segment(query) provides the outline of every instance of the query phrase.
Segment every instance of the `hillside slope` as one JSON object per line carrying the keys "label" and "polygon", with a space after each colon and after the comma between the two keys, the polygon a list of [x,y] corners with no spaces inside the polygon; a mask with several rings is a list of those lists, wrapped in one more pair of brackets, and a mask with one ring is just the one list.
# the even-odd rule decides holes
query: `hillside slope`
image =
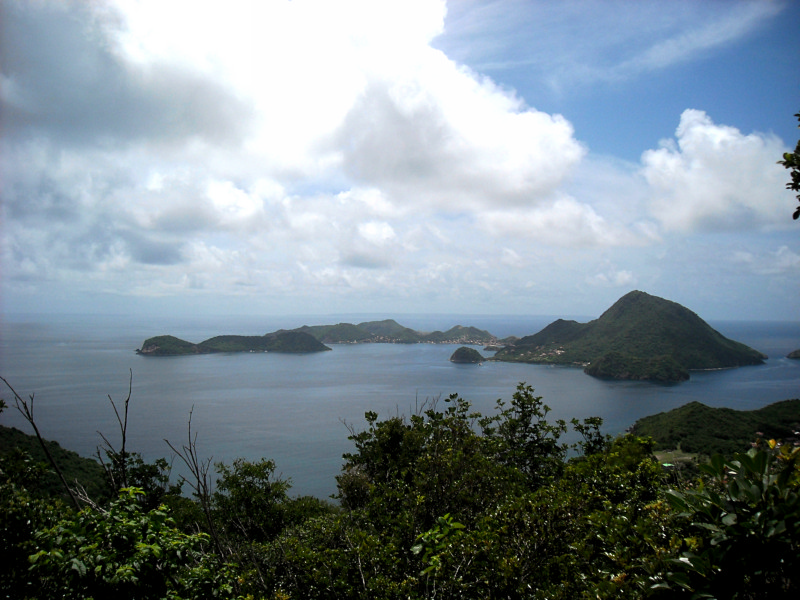
{"label": "hillside slope", "polygon": [[765,356],[741,343],[725,338],[694,313],[679,304],[638,291],[634,291],[622,297],[596,320],[584,324],[573,321],[557,320],[536,334],[521,338],[495,355],[494,359],[500,361],[583,365],[588,374],[604,378],[662,381],[677,381],[688,379],[690,370],[728,368],[762,363]]}
{"label": "hillside slope", "polygon": [[746,451],[757,438],[768,439],[779,439],[789,443],[797,438],[794,432],[800,430],[800,398],[778,402],[753,411],[739,411],[728,408],[713,408],[698,402],[692,402],[670,411],[642,418],[635,423],[631,430],[635,435],[652,437],[656,443],[656,450],[681,450],[685,452],[711,455],[718,453],[725,455]]}
{"label": "hillside slope", "polygon": [[[42,467],[40,476],[26,483],[27,489],[38,496],[58,496],[67,497],[60,480],[50,466],[44,452],[35,436],[23,432],[16,428],[0,425],[0,458],[13,462],[24,460],[26,453],[37,464]],[[56,441],[44,441],[51,455],[62,470],[67,481],[72,482],[78,481],[86,490],[90,497],[100,498],[108,494],[104,468],[97,460],[80,456],[75,452],[62,448]]]}

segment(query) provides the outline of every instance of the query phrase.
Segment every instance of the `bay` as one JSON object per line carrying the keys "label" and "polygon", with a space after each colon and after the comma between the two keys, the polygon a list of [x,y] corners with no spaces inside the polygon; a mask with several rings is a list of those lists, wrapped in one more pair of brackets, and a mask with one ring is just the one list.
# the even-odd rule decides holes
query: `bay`
{"label": "bay", "polygon": [[[483,414],[493,414],[497,398],[509,400],[519,382],[529,383],[551,408],[551,419],[602,416],[606,433],[619,434],[640,417],[665,411],[695,400],[710,405],[746,410],[800,395],[800,363],[783,357],[800,346],[800,323],[756,322],[710,322],[722,334],[751,346],[771,356],[764,365],[729,370],[692,373],[690,381],[677,385],[600,381],[575,368],[505,363],[459,365],[448,362],[455,345],[405,344],[334,345],[331,352],[302,355],[252,353],[153,358],[134,354],[145,338],[167,333],[195,342],[220,334],[261,334],[281,328],[380,319],[378,315],[160,317],[156,319],[125,315],[5,315],[0,326],[0,372],[24,398],[34,393],[34,412],[43,435],[85,456],[93,455],[101,440],[98,430],[117,445],[120,433],[108,395],[121,407],[132,379],[127,446],[149,460],[171,456],[165,438],[177,445],[187,442],[189,414],[201,457],[229,463],[238,456],[252,460],[264,457],[275,460],[279,473],[293,481],[292,493],[325,497],[333,493],[343,454],[352,450],[347,424],[362,430],[364,411],[373,410],[381,417],[415,412],[427,402],[458,392]],[[393,317],[402,324],[422,331],[445,330],[457,324],[477,326],[500,336],[533,334],[556,318],[551,316],[401,315]],[[12,407],[0,415],[0,423],[30,432],[30,428]],[[10,393],[4,390],[0,396],[10,403]]]}

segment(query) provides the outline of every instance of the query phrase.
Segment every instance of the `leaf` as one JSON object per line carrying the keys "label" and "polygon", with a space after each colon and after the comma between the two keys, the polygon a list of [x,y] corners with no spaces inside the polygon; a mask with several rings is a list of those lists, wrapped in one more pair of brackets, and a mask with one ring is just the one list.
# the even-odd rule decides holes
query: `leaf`
{"label": "leaf", "polygon": [[78,573],[82,577],[86,575],[87,569],[85,564],[77,558],[73,558],[70,562],[71,564],[70,568]]}
{"label": "leaf", "polygon": [[668,575],[669,579],[675,583],[679,586],[689,591],[694,591],[691,585],[690,580],[687,574],[679,572],[673,572]]}

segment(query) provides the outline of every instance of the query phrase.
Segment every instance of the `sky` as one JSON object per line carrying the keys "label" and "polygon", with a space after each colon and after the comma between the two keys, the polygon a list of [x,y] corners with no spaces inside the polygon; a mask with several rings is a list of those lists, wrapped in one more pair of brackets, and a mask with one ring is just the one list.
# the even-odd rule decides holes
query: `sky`
{"label": "sky", "polygon": [[376,314],[424,313],[598,316],[625,293],[636,289],[681,303],[708,320],[800,320],[800,223],[790,218],[798,202],[786,186],[790,173],[776,162],[797,143],[800,105],[800,2],[771,0],[576,1],[514,0],[406,0],[98,1],[0,0],[0,309],[3,313],[176,314]]}

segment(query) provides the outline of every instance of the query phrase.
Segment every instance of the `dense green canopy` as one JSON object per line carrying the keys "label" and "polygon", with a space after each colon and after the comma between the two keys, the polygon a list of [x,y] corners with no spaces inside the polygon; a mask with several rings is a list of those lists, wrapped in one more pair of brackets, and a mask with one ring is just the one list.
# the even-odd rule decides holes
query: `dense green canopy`
{"label": "dense green canopy", "polygon": [[[0,594],[12,597],[113,598],[418,599],[449,598],[789,598],[800,592],[800,450],[768,439],[755,448],[694,465],[700,471],[664,469],[653,457],[653,440],[630,433],[612,440],[602,434],[600,418],[571,422],[577,441],[569,447],[562,439],[569,426],[563,421],[547,421],[549,409],[530,387],[521,383],[509,402],[498,401],[494,415],[480,415],[458,395],[426,402],[416,414],[379,420],[376,412],[365,413],[366,427],[349,425],[353,451],[345,455],[334,504],[310,497],[290,498],[290,481],[275,475],[276,465],[268,459],[212,465],[201,458],[190,428],[188,444],[173,447],[191,473],[187,482],[191,497],[168,485],[165,461],[148,469],[135,454],[107,451],[108,495],[81,495],[82,509],[71,508],[36,484],[45,467],[18,452],[0,455]],[[703,409],[692,405],[664,418],[669,427],[700,427],[692,416]],[[795,401],[762,413],[764,420],[800,418]],[[134,487],[113,487],[122,462]]]}

